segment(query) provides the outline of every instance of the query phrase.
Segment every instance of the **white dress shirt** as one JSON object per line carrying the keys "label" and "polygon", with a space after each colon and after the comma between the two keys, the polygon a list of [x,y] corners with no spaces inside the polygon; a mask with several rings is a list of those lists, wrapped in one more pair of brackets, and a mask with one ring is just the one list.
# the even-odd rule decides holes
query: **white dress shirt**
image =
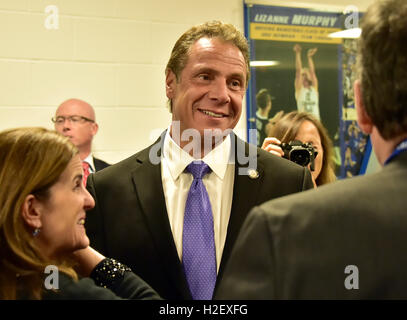
{"label": "white dress shirt", "polygon": [[83,161],[83,162],[87,162],[89,165],[89,173],[94,173],[95,171],[95,167],[92,154],[89,154]]}
{"label": "white dress shirt", "polygon": [[[216,253],[217,270],[219,270],[220,263],[226,238],[227,230],[232,204],[235,165],[232,163],[228,163],[231,150],[231,140],[229,134],[224,141],[202,159],[207,165],[211,168],[212,172],[204,176],[202,180],[207,190],[212,209],[214,226],[214,233]],[[180,261],[182,261],[182,243],[183,225],[185,206],[188,193],[193,180],[192,174],[183,171],[195,159],[179,147],[171,137],[168,129],[164,141],[161,165],[162,182],[168,216],[174,240]]]}

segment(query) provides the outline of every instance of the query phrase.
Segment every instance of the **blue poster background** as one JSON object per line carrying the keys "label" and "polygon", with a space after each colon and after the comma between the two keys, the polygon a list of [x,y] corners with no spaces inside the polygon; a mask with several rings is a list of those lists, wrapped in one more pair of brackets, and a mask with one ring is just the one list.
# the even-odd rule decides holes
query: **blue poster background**
{"label": "blue poster background", "polygon": [[[271,67],[251,67],[251,77],[247,97],[247,130],[255,129],[258,121],[256,98],[256,93],[264,87],[273,95],[273,105],[268,117],[272,118],[280,111],[286,113],[297,109],[294,91],[295,65],[295,54],[292,48],[298,43],[302,48],[302,59],[306,62],[306,51],[312,48],[317,48],[314,60],[316,73],[319,85],[319,98],[320,120],[327,129],[335,147],[336,175],[340,178],[350,177],[365,172],[371,148],[368,137],[362,133],[356,122],[356,115],[353,97],[353,85],[356,75],[356,39],[335,39],[336,43],[325,35],[344,28],[345,15],[341,12],[328,12],[315,9],[245,4],[245,33],[249,41],[251,61],[259,60],[278,61],[278,65]],[[261,145],[262,141],[248,141],[254,144]]]}

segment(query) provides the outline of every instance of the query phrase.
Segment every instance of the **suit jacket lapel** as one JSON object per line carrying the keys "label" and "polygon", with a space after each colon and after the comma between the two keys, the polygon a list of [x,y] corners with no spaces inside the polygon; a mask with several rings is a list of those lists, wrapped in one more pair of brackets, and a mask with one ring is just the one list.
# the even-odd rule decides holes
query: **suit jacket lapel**
{"label": "suit jacket lapel", "polygon": [[239,168],[242,170],[247,170],[248,163],[239,163],[239,159],[236,153],[244,151],[246,158],[249,154],[249,145],[236,136],[235,137],[235,147],[234,152],[236,161],[235,162],[235,176],[233,192],[232,205],[228,226],[226,239],[221,262],[218,274],[217,283],[219,282],[222,275],[225,264],[227,261],[231,252],[232,247],[236,240],[239,231],[244,221],[250,210],[257,202],[257,196],[264,177],[264,170],[263,165],[258,161],[258,152],[254,155],[256,158],[258,177],[251,177],[248,175],[239,174]]}
{"label": "suit jacket lapel", "polygon": [[[179,290],[184,297],[191,298],[181,263],[179,260],[172,234],[168,218],[162,184],[160,163],[154,165],[149,159],[150,146],[145,152],[142,152],[136,160],[139,164],[136,169],[132,172],[132,177],[140,203],[141,209],[151,234],[158,253],[161,256],[163,265],[169,273],[169,277],[175,280],[173,284],[175,289]],[[225,264],[229,257],[233,244],[244,221],[251,208],[256,204],[257,195],[262,182],[264,170],[261,163],[257,162],[257,170],[259,174],[258,178],[251,178],[247,175],[239,174],[239,168],[243,169],[247,167],[247,163],[240,163],[236,160],[232,205],[225,244],[217,280],[218,283],[222,275]],[[239,160],[237,153],[241,150],[245,150],[245,156],[249,156],[248,144],[241,140],[237,136],[233,135],[232,141],[235,145],[234,152],[235,159]],[[161,137],[161,142],[157,141],[152,147],[158,143],[162,143],[165,136],[165,131]],[[258,155],[256,151],[256,159],[258,159]]]}
{"label": "suit jacket lapel", "polygon": [[[149,158],[150,147],[135,160],[141,164],[132,172],[132,177],[138,197],[141,209],[146,222],[153,239],[156,249],[162,260],[162,266],[169,274],[169,278],[175,280],[173,284],[175,290],[179,290],[182,296],[186,297],[190,296],[188,287],[182,267],[177,252],[173,238],[168,217],[162,185],[161,172],[161,167],[160,163],[154,165]],[[152,145],[157,147],[157,143],[162,143],[165,136],[165,131],[161,136],[161,140]],[[161,156],[161,148],[157,154],[155,155]]]}

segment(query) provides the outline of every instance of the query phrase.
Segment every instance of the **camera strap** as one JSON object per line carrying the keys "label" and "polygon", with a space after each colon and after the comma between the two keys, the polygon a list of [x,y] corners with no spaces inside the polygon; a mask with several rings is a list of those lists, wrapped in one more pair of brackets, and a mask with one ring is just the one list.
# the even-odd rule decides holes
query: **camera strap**
{"label": "camera strap", "polygon": [[387,160],[385,161],[384,165],[386,165],[391,161],[397,156],[401,153],[407,151],[407,139],[405,139],[399,144],[398,145]]}

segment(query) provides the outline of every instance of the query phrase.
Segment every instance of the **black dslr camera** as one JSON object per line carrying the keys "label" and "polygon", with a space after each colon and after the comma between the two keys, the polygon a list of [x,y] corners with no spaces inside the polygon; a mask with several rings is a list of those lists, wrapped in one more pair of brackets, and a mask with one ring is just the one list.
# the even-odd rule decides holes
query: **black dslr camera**
{"label": "black dslr camera", "polygon": [[281,147],[284,152],[284,156],[283,157],[296,163],[304,167],[311,163],[310,168],[312,172],[315,169],[314,164],[314,160],[318,153],[310,143],[303,143],[298,140],[294,140],[287,143],[281,143],[280,147]]}

